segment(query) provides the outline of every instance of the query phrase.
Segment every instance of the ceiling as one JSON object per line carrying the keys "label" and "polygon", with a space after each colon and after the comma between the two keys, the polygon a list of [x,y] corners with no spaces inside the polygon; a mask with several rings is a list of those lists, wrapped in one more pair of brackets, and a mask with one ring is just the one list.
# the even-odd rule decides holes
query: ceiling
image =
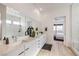
{"label": "ceiling", "polygon": [[28,15],[32,17],[33,18],[38,17],[40,13],[42,16],[42,14],[46,15],[46,13],[49,17],[48,12],[49,14],[55,9],[52,7],[60,6],[64,6],[64,5],[68,6],[72,4],[64,3],[4,3],[4,5],[11,7],[25,15]]}

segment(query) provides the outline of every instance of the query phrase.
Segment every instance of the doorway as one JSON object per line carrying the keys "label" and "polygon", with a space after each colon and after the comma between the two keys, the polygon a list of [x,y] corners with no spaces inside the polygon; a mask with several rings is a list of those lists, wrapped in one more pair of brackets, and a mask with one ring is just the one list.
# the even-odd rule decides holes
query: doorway
{"label": "doorway", "polygon": [[63,43],[65,36],[65,18],[67,17],[63,16],[59,16],[61,17],[56,17],[55,20],[53,28],[54,32],[54,40],[57,41],[62,41]]}

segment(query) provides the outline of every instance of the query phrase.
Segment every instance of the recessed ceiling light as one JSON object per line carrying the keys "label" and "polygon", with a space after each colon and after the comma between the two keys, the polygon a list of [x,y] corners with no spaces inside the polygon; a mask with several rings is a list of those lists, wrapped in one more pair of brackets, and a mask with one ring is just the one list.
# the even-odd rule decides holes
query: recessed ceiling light
{"label": "recessed ceiling light", "polygon": [[38,9],[41,11],[44,9],[40,8]]}
{"label": "recessed ceiling light", "polygon": [[38,9],[34,9],[34,12],[38,15],[40,15],[40,11]]}
{"label": "recessed ceiling light", "polygon": [[16,21],[13,21],[13,24],[18,25],[20,25],[20,23]]}
{"label": "recessed ceiling light", "polygon": [[11,24],[11,20],[6,20],[7,25],[8,24]]}

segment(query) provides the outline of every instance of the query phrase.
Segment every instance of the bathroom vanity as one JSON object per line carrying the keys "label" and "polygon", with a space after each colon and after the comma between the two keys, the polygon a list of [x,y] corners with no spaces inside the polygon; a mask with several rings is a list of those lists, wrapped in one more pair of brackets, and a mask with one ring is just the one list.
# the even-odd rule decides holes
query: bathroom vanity
{"label": "bathroom vanity", "polygon": [[[34,38],[29,37],[27,38],[27,37],[21,37],[17,39],[20,39],[19,41],[12,44],[9,44],[9,45],[2,45],[0,46],[0,55],[2,55],[2,56],[34,56],[37,55],[38,53],[45,43],[46,43],[46,35],[44,34],[43,35],[38,35],[37,37]],[[21,41],[20,40],[21,40]]]}
{"label": "bathroom vanity", "polygon": [[[41,32],[42,30],[42,25],[40,25],[41,23],[39,21],[35,20],[29,16],[25,16],[25,15],[12,8],[5,6],[1,4],[0,5],[1,9],[0,7],[0,19],[1,17],[0,24],[0,40],[1,38],[0,43],[0,56],[22,56],[20,55],[26,56],[30,56],[37,55],[37,54],[46,42],[46,35],[45,34],[41,35],[43,34],[39,35],[37,35],[37,36],[33,38],[26,36],[25,37],[25,33],[27,29],[29,26],[33,26],[34,28],[34,29],[38,27],[39,30],[37,31]],[[9,44],[6,45],[6,44],[3,44],[3,39],[5,37],[9,38]],[[5,40],[4,42],[5,43]]]}

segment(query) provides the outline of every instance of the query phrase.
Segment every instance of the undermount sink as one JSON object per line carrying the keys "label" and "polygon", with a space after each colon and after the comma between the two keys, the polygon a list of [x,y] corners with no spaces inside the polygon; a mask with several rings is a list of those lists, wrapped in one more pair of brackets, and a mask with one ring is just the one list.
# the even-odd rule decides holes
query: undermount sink
{"label": "undermount sink", "polygon": [[[19,37],[15,40],[18,40],[14,42],[15,41],[9,41],[9,44],[6,46],[14,46],[22,43],[23,42],[29,42],[35,38],[32,38],[28,36],[21,36],[23,37]],[[5,45],[7,44],[3,44],[1,45]]]}
{"label": "undermount sink", "polygon": [[[7,45],[2,43],[1,45],[0,43],[0,48],[6,47],[4,48],[9,47],[11,46],[12,47],[16,46],[20,44],[22,44],[22,42],[29,42],[33,40],[35,38],[32,38],[28,36],[24,36],[22,37],[18,37],[16,42],[9,42],[9,44],[7,44]],[[2,41],[1,40],[1,42],[2,42]]]}
{"label": "undermount sink", "polygon": [[33,40],[35,38],[29,37],[24,40],[22,41],[25,42],[29,42]]}
{"label": "undermount sink", "polygon": [[25,40],[29,38],[29,36],[21,36],[23,37],[18,37],[17,40]]}

